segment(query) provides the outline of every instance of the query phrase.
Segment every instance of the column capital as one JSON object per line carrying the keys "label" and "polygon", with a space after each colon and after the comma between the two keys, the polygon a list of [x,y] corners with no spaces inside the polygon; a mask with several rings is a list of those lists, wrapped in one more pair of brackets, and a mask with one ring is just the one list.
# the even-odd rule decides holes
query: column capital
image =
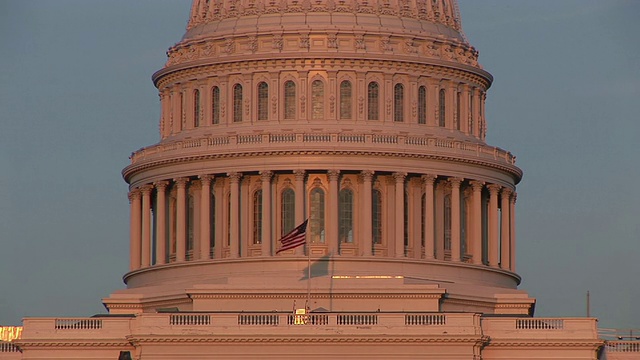
{"label": "column capital", "polygon": [[469,182],[472,187],[474,192],[476,192],[481,191],[485,184],[483,181],[473,180]]}
{"label": "column capital", "polygon": [[307,171],[299,169],[293,171],[294,176],[297,181],[303,181],[305,177]]}
{"label": "column capital", "polygon": [[331,169],[333,170],[328,170],[327,173],[330,181],[337,181],[340,174],[340,172],[339,170],[335,170]]}
{"label": "column capital", "polygon": [[360,174],[360,178],[364,181],[366,181],[371,182],[373,178],[374,174],[374,171],[367,170],[363,170]]}
{"label": "column capital", "polygon": [[437,177],[436,175],[428,174],[424,174],[426,175],[422,175],[421,178],[423,181],[424,185],[429,186],[433,186]]}
{"label": "column capital", "polygon": [[510,197],[510,202],[513,204],[515,204],[517,199],[517,192],[513,191],[512,194],[511,199]]}
{"label": "column capital", "polygon": [[209,183],[209,184],[214,180],[215,176],[214,175],[204,174],[200,174],[202,175],[198,175],[198,177],[202,183],[203,184]]}
{"label": "column capital", "polygon": [[189,181],[189,179],[187,178],[178,178],[174,179],[174,181],[176,184],[178,188],[186,188],[186,186]]}
{"label": "column capital", "polygon": [[396,183],[400,183],[404,182],[405,179],[407,175],[407,173],[397,172],[395,173],[393,173],[393,179],[394,177]]}
{"label": "column capital", "polygon": [[140,197],[141,193],[139,188],[133,188],[135,189],[131,189],[128,194],[128,198],[130,202],[134,200],[140,199]]}
{"label": "column capital", "polygon": [[227,175],[229,178],[231,183],[239,183],[240,178],[242,177],[242,173],[236,172],[229,172],[231,173],[227,173]]}
{"label": "column capital", "polygon": [[263,170],[265,171],[260,171],[259,175],[260,174],[262,182],[266,182],[265,183],[270,181],[274,173],[272,171],[268,170]]}
{"label": "column capital", "polygon": [[140,191],[143,196],[149,196],[154,187],[150,184],[146,184],[140,187]]}
{"label": "column capital", "polygon": [[451,177],[453,178],[448,178],[447,180],[451,185],[454,188],[459,188],[463,180],[465,179],[461,178]]}
{"label": "column capital", "polygon": [[156,188],[159,192],[160,191],[164,192],[168,186],[169,185],[169,181],[157,181],[152,184],[156,187]]}
{"label": "column capital", "polygon": [[513,190],[507,187],[504,187],[501,192],[501,195],[504,197],[509,198],[510,196],[513,192]]}
{"label": "column capital", "polygon": [[499,192],[502,187],[500,185],[496,184],[488,184],[487,187],[489,191],[492,196],[498,195]]}

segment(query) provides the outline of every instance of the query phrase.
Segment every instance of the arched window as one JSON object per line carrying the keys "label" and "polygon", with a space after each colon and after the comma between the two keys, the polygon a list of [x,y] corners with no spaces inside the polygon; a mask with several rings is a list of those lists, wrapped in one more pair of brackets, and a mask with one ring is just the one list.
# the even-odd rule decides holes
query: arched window
{"label": "arched window", "polygon": [[262,190],[256,190],[253,195],[253,244],[262,244],[262,218],[263,214],[262,203]]}
{"label": "arched window", "polygon": [[445,91],[444,89],[440,89],[439,94],[439,126],[444,127],[446,126],[445,117],[446,104],[445,101]]}
{"label": "arched window", "polygon": [[418,90],[418,123],[421,124],[425,124],[428,122],[426,121],[427,115],[427,94],[426,87],[424,86],[420,86]]}
{"label": "arched window", "polygon": [[240,122],[243,120],[242,115],[242,106],[243,92],[241,84],[235,84],[233,88],[233,122]]}
{"label": "arched window", "polygon": [[176,260],[177,244],[177,203],[176,198],[172,196],[169,201],[169,213],[170,213],[169,217],[170,221],[169,240],[168,251],[169,257],[169,261],[172,262]]}
{"label": "arched window", "polygon": [[457,92],[456,97],[456,111],[455,122],[456,122],[455,126],[457,130],[461,130],[461,113],[460,115],[461,107],[461,93],[459,92]]}
{"label": "arched window", "polygon": [[269,99],[268,90],[268,84],[265,82],[260,82],[258,85],[258,120],[268,120],[268,97]]}
{"label": "arched window", "polygon": [[191,261],[193,258],[194,243],[195,233],[195,200],[193,195],[189,194],[187,198],[187,230],[187,234],[186,252],[187,250],[186,259]]}
{"label": "arched window", "polygon": [[200,92],[197,88],[195,91],[194,89],[194,127],[199,127],[200,125],[200,113],[201,109],[200,98]]}
{"label": "arched window", "polygon": [[216,245],[216,205],[215,200],[216,202],[215,195],[210,191],[209,214],[209,223],[210,237],[209,241],[210,253],[210,258],[214,258],[214,249]]}
{"label": "arched window", "polygon": [[212,99],[212,124],[219,124],[220,122],[220,92],[219,87],[215,86],[214,86],[211,93]]}
{"label": "arched window", "polygon": [[310,235],[311,235],[310,240],[313,243],[324,243],[325,239],[325,196],[324,191],[320,188],[313,188],[310,193],[310,215],[309,219]]}
{"label": "arched window", "polygon": [[349,189],[342,189],[339,193],[338,215],[339,229],[339,241],[345,243],[353,243],[353,191]]}
{"label": "arched window", "polygon": [[[404,232],[403,230],[404,236],[404,244],[405,254],[404,254],[406,257],[406,252],[409,245],[409,213],[408,194],[405,190],[404,194],[403,205],[403,213],[404,217],[403,222]],[[414,250],[418,252],[418,249]]]}
{"label": "arched window", "polygon": [[340,119],[352,119],[352,86],[350,81],[345,80],[341,82],[340,87]]}
{"label": "arched window", "polygon": [[281,197],[281,235],[285,235],[295,228],[295,193],[293,189],[287,188],[282,192]]}
{"label": "arched window", "polygon": [[230,192],[227,196],[227,242],[227,246],[231,246],[231,196]]}
{"label": "arched window", "polygon": [[471,200],[469,196],[465,196],[463,199],[462,204],[461,219],[460,223],[461,227],[461,236],[460,234],[461,242],[461,252],[462,256],[468,253],[467,237],[468,231],[468,223],[470,207],[470,202]]}
{"label": "arched window", "polygon": [[372,238],[373,244],[382,244],[382,195],[380,190],[374,189],[372,191]]}
{"label": "arched window", "polygon": [[311,96],[312,108],[312,119],[324,119],[324,83],[320,80],[316,80],[312,82],[312,92]]}
{"label": "arched window", "polygon": [[399,83],[394,86],[394,121],[399,122],[403,122],[404,118],[404,106],[403,108],[404,100],[404,88],[402,84]]}
{"label": "arched window", "polygon": [[452,214],[451,203],[451,195],[449,194],[444,197],[444,246],[445,250],[451,250],[451,223],[452,225],[451,218]]}
{"label": "arched window", "polygon": [[371,82],[368,84],[367,99],[367,120],[379,120],[379,86],[377,82]]}
{"label": "arched window", "polygon": [[296,115],[296,86],[293,81],[289,80],[284,83],[284,118],[288,120],[295,119]]}
{"label": "arched window", "polygon": [[426,194],[422,194],[421,199],[421,220],[420,224],[421,228],[421,243],[424,248],[425,244],[425,235],[426,237],[425,228],[425,223],[426,209],[425,205],[426,199]]}

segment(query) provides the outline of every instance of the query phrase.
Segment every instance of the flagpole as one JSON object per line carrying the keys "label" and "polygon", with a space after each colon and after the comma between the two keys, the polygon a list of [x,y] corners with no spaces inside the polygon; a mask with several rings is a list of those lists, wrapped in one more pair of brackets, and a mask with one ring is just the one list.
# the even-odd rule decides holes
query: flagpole
{"label": "flagpole", "polygon": [[310,244],[311,243],[307,242],[307,246],[308,264],[308,268],[307,289],[307,303],[306,301],[307,307],[306,305],[307,310],[310,310],[310,289],[311,269],[311,263],[310,258],[311,260],[311,251]]}

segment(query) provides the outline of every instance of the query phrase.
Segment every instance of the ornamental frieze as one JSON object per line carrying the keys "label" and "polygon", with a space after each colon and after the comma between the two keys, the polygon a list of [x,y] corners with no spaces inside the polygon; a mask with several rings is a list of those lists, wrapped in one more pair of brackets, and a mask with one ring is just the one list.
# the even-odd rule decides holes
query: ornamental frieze
{"label": "ornamental frieze", "polygon": [[[242,71],[247,68],[261,69],[265,71],[301,70],[322,62],[325,71],[335,70],[362,71],[368,72],[377,71],[385,73],[392,69],[400,69],[399,63],[395,61],[368,59],[326,59],[322,58],[313,60],[309,59],[252,60],[239,62],[225,63],[194,67],[172,72],[159,76],[155,79],[158,89],[164,89],[176,83],[182,83],[196,77],[222,77],[226,74]],[[400,68],[410,74],[430,74],[427,78],[436,79],[445,78],[466,83],[470,86],[478,87],[485,92],[490,83],[487,79],[472,72],[460,70],[448,67],[409,62],[402,62]],[[361,114],[364,109],[364,99],[358,101],[358,110]]]}
{"label": "ornamental frieze", "polygon": [[[331,33],[315,34],[303,33],[297,35],[297,46],[293,48],[285,48],[285,34],[270,34],[229,37],[180,43],[168,50],[166,67],[204,59],[212,59],[244,53],[249,54],[289,51],[295,52],[299,49],[321,51],[325,50],[338,49],[340,44],[351,43],[353,51],[374,54],[381,54],[393,52],[395,46],[403,55],[439,59],[468,65],[480,68],[478,61],[478,53],[474,48],[462,43],[452,43],[415,37],[409,38],[394,37],[389,35],[367,34],[345,34]],[[261,41],[271,42],[271,49],[259,46]],[[312,49],[311,40],[312,36],[315,39],[322,38],[326,41],[315,43]],[[367,44],[378,44],[368,48]],[[241,44],[240,48],[235,44]]]}

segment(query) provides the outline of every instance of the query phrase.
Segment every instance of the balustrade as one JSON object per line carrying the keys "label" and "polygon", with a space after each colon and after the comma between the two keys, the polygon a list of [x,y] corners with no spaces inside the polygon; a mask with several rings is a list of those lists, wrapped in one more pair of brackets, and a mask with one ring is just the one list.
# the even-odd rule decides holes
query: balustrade
{"label": "balustrade", "polygon": [[446,325],[446,316],[442,314],[406,314],[405,317],[405,325],[424,325],[428,326],[433,325]]}
{"label": "balustrade", "polygon": [[0,342],[0,353],[20,352],[20,350],[18,346],[9,342]]}
{"label": "balustrade", "polygon": [[238,325],[247,325],[268,326],[275,326],[279,325],[279,314],[239,314],[238,317]]}
{"label": "balustrade", "polygon": [[[169,154],[178,151],[187,156],[190,151],[199,152],[203,150],[214,150],[219,151],[231,145],[237,150],[237,145],[245,146],[250,145],[271,143],[278,144],[294,144],[299,142],[308,143],[349,143],[355,146],[364,146],[367,141],[367,135],[363,133],[339,133],[335,134],[325,133],[300,134],[290,133],[276,133],[263,136],[259,134],[207,137],[199,139],[186,140],[160,144],[138,150],[131,155],[131,165],[144,160],[152,160]],[[395,135],[383,134],[370,135],[372,144],[403,146],[420,151],[435,151],[439,153],[449,151],[453,154],[461,154],[504,163],[508,165],[515,165],[515,156],[508,152],[498,148],[482,144],[469,143],[462,141],[443,139],[433,136],[406,136],[404,143],[399,142],[399,137]]]}
{"label": "balustrade", "polygon": [[56,319],[54,327],[59,330],[88,330],[101,329],[103,324],[101,319]]}
{"label": "balustrade", "polygon": [[562,330],[564,327],[564,319],[516,319],[516,329],[539,330]]}
{"label": "balustrade", "polygon": [[169,324],[172,325],[184,326],[201,325],[211,325],[211,315],[193,314],[172,314],[169,319]]}

